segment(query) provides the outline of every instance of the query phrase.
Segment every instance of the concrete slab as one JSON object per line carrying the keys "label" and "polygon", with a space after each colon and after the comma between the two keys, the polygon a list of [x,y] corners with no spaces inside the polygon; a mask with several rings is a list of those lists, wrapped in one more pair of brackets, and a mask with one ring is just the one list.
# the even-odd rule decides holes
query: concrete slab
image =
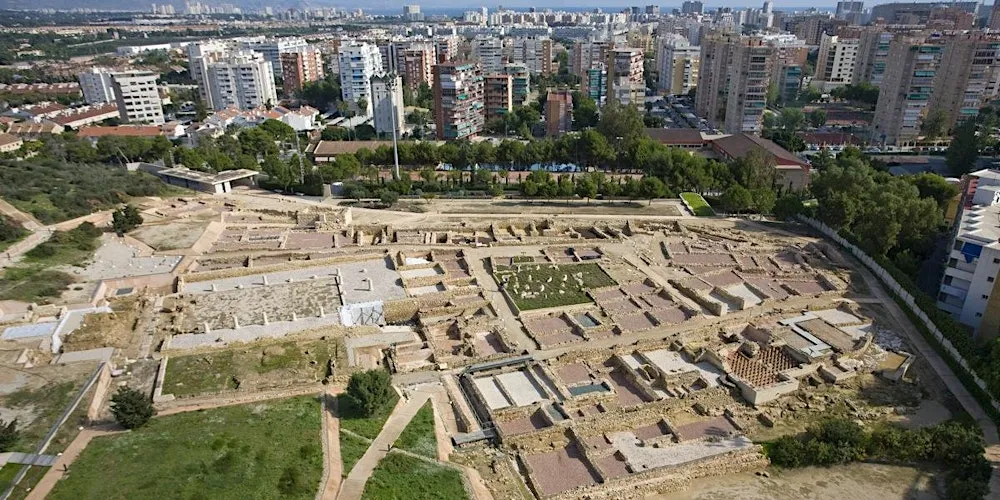
{"label": "concrete slab", "polygon": [[526,406],[542,400],[546,399],[545,395],[537,385],[532,376],[523,371],[518,371],[500,374],[495,377],[498,383],[513,400],[514,406]]}
{"label": "concrete slab", "polygon": [[46,322],[10,327],[6,328],[0,336],[1,340],[18,340],[50,336],[55,330],[58,324],[57,322]]}

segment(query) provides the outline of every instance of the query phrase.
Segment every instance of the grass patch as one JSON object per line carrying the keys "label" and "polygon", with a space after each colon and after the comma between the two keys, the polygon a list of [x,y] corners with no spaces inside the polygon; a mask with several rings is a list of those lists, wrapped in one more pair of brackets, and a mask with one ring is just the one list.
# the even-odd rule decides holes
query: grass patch
{"label": "grass patch", "polygon": [[24,254],[24,258],[15,266],[6,269],[0,278],[0,299],[16,300],[28,302],[34,302],[41,298],[58,297],[67,286],[75,281],[71,275],[51,269],[60,266],[82,266],[89,260],[99,245],[99,241],[102,231],[89,223],[84,223],[70,231],[56,231],[51,238]]}
{"label": "grass patch", "polygon": [[343,465],[342,470],[342,477],[346,478],[355,465],[369,448],[370,443],[352,435],[341,432],[339,436],[340,443],[341,459]]}
{"label": "grass patch", "polygon": [[[323,453],[321,445],[321,417],[316,397],[307,396],[269,402],[216,408],[155,418],[144,427],[127,433],[97,437],[91,442],[71,468],[69,475],[57,484],[49,499],[100,498],[104,499],[155,498],[166,496],[173,498],[245,499],[254,498],[312,499],[316,494],[323,468]],[[110,480],[108,471],[114,471],[114,480]]]}
{"label": "grass patch", "polygon": [[714,216],[715,212],[703,197],[699,194],[691,192],[680,193],[680,196],[691,208],[696,216]]}
{"label": "grass patch", "polygon": [[469,498],[464,486],[461,473],[455,469],[431,463],[399,453],[390,453],[381,460],[366,484],[362,498],[373,500],[396,499],[418,500],[427,499],[452,499]]}
{"label": "grass patch", "polygon": [[494,271],[497,281],[507,292],[521,311],[586,303],[591,301],[584,290],[615,285],[615,281],[596,263],[560,265],[544,264],[519,264]]}
{"label": "grass patch", "polygon": [[364,417],[359,409],[354,406],[346,395],[342,394],[338,396],[338,411],[340,418],[340,425],[342,429],[346,429],[369,439],[374,439],[378,435],[395,406],[398,399],[394,392],[393,400],[386,404],[383,411],[370,417]]}
{"label": "grass patch", "polygon": [[18,241],[27,236],[29,232],[21,226],[21,224],[10,218],[0,214],[0,251],[4,251]]}
{"label": "grass patch", "polygon": [[[181,397],[236,389],[237,383],[243,384],[245,380],[263,384],[268,380],[277,384],[293,381],[320,381],[326,376],[327,361],[332,357],[343,354],[344,349],[338,348],[336,341],[318,340],[300,343],[292,341],[251,348],[244,347],[205,354],[171,357],[168,362],[164,382],[163,393]],[[338,360],[337,365],[346,366],[346,360]]]}
{"label": "grass patch", "polygon": [[22,426],[20,420],[18,427],[21,433],[20,439],[11,451],[29,452],[33,453],[40,442],[73,399],[82,385],[83,380],[75,381],[51,382],[36,388],[23,388],[0,398],[0,406],[17,410],[28,409],[36,417]]}
{"label": "grass patch", "polygon": [[437,459],[437,443],[434,426],[434,417],[431,402],[427,401],[408,424],[393,446],[434,459]]}
{"label": "grass patch", "polygon": [[[20,500],[25,499],[49,469],[49,467],[35,466],[29,466],[25,475],[22,479],[15,487],[8,498],[10,500]],[[10,485],[17,474],[24,466],[20,464],[9,463],[0,468],[0,492],[5,491]]]}

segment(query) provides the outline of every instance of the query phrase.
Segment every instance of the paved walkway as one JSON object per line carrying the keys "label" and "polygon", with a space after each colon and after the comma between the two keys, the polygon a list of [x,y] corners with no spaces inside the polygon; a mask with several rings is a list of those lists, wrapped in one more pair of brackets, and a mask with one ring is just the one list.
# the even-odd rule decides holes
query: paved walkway
{"label": "paved walkway", "polygon": [[319,498],[326,500],[336,499],[341,483],[343,467],[339,439],[339,419],[336,415],[336,408],[337,400],[336,396],[332,391],[328,391],[324,398],[323,413],[327,456],[325,457],[327,465],[327,480],[321,491]]}
{"label": "paved walkway", "polygon": [[43,500],[64,476],[66,471],[64,469],[74,462],[94,437],[124,432],[116,425],[106,425],[82,430],[55,462],[28,495],[25,500]]}
{"label": "paved walkway", "polygon": [[389,448],[398,438],[406,426],[431,395],[430,394],[415,391],[408,400],[400,401],[394,409],[381,431],[361,458],[354,466],[341,486],[338,500],[360,500],[366,483],[370,476],[381,459],[387,455]]}
{"label": "paved walkway", "polygon": [[[519,348],[531,351],[537,350],[536,344],[529,336],[521,323],[517,320],[517,314],[513,309],[500,290],[495,279],[486,267],[485,259],[489,253],[474,249],[465,250],[466,260],[479,285],[497,313],[503,324],[507,335],[518,344]],[[509,247],[506,252],[511,253]]]}

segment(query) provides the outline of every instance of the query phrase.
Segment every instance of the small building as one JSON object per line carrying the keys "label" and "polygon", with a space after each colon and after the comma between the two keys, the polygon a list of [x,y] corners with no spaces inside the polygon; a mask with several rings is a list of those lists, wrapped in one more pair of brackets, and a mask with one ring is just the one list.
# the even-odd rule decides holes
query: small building
{"label": "small building", "polygon": [[148,137],[150,138],[162,135],[170,139],[182,137],[185,133],[185,127],[177,122],[169,122],[162,125],[150,125],[140,126],[132,125],[112,126],[108,127],[102,126],[85,126],[80,129],[78,133],[78,137],[88,139],[95,143],[100,137],[107,136],[134,137]]}
{"label": "small building", "polygon": [[314,163],[328,163],[334,161],[338,155],[349,153],[355,153],[361,149],[366,149],[374,151],[381,146],[391,147],[391,141],[322,141],[308,147],[306,153],[310,155]]}
{"label": "small building", "polygon": [[809,183],[810,167],[809,163],[771,141],[755,135],[741,133],[710,140],[711,148],[721,159],[730,160],[744,157],[752,151],[762,152],[773,160],[781,180],[781,187],[794,191],[805,189]]}
{"label": "small building", "polygon": [[17,151],[22,147],[23,141],[20,137],[7,133],[0,133],[0,153],[9,153]]}
{"label": "small building", "polygon": [[708,142],[699,130],[686,128],[682,129],[647,128],[645,130],[648,137],[666,146],[677,147],[688,149],[701,149],[707,146]]}
{"label": "small building", "polygon": [[157,176],[165,183],[190,189],[215,194],[230,193],[234,185],[256,185],[256,177],[260,172],[247,169],[228,170],[214,174],[190,169],[182,166],[170,168],[150,163],[131,163],[126,166],[130,170],[141,170]]}
{"label": "small building", "polygon": [[39,122],[19,122],[11,124],[8,129],[8,133],[14,135],[19,136],[23,138],[34,139],[38,138],[44,135],[52,135],[61,134],[66,130],[63,126],[57,123],[46,120]]}

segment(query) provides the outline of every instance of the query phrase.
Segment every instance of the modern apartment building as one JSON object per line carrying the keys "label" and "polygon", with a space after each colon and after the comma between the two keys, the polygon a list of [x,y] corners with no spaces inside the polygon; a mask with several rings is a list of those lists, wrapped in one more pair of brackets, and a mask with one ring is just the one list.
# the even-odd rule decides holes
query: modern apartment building
{"label": "modern apartment building", "polygon": [[227,54],[223,59],[207,64],[205,71],[205,84],[212,109],[219,110],[230,108],[248,110],[277,104],[277,97],[272,66],[259,52],[246,50],[239,50]]}
{"label": "modern apartment building", "polygon": [[343,100],[353,106],[359,113],[371,117],[373,113],[371,103],[371,78],[377,74],[383,73],[382,62],[378,48],[372,44],[354,41],[341,45],[339,57],[342,94]]}
{"label": "modern apartment building", "polygon": [[208,83],[207,75],[208,71],[208,66],[223,59],[229,53],[230,48],[222,42],[214,41],[189,44],[187,48],[188,52],[189,72],[192,79],[199,85],[199,94],[201,99],[208,109],[216,109],[212,100],[212,95]]}
{"label": "modern apartment building", "polygon": [[505,62],[503,52],[503,40],[497,37],[487,36],[478,36],[472,40],[472,53],[473,59],[481,65],[482,69],[485,74],[493,74],[501,72]]}
{"label": "modern apartment building", "polygon": [[881,88],[872,124],[871,139],[875,142],[893,145],[898,145],[915,142],[921,134],[921,127],[926,116],[933,91],[935,78],[939,70],[945,47],[939,43],[927,43],[924,37],[899,36],[892,41],[887,61],[886,72]]}
{"label": "modern apartment building", "polygon": [[307,47],[299,51],[280,54],[283,85],[286,93],[298,92],[305,83],[321,80],[325,77],[325,72],[322,54],[318,48]]}
{"label": "modern apartment building", "polygon": [[373,112],[373,125],[377,133],[391,134],[395,128],[397,135],[401,135],[404,119],[403,95],[402,91],[403,85],[401,77],[395,74],[380,74],[371,77],[371,105]]}
{"label": "modern apartment building", "polygon": [[1000,330],[1000,292],[997,288],[1000,271],[1000,171],[987,169],[968,174],[966,196],[969,203],[962,211],[950,247],[947,264],[937,298],[937,307],[949,313],[958,321],[973,328],[975,335],[988,339],[996,338]]}
{"label": "modern apartment building", "polygon": [[518,63],[510,63],[504,65],[502,73],[512,77],[513,101],[516,105],[523,105],[527,99],[530,92],[530,73],[525,65]]}
{"label": "modern apartment building", "polygon": [[471,62],[450,62],[436,65],[433,69],[434,115],[438,140],[458,139],[473,136],[482,130],[484,122],[484,84],[481,65]]}
{"label": "modern apartment building", "polygon": [[454,60],[458,54],[459,45],[460,39],[456,36],[446,36],[435,39],[435,58],[437,63],[442,63]]}
{"label": "modern apartment building", "polygon": [[597,40],[595,41],[579,41],[574,44],[571,51],[569,60],[570,72],[579,76],[582,78],[586,78],[588,70],[598,65],[606,67],[607,63],[607,54],[612,44],[608,41],[604,40]]}
{"label": "modern apartment building", "polygon": [[511,60],[516,63],[520,63],[525,65],[530,73],[535,74],[553,74],[556,68],[553,65],[553,54],[552,50],[553,42],[549,37],[520,37],[511,40],[510,45]]}
{"label": "modern apartment building", "polygon": [[642,49],[634,48],[616,48],[609,51],[608,76],[608,89],[607,96],[621,104],[642,107],[644,103],[645,87],[643,71],[643,64],[644,58]]}
{"label": "modern apartment building", "polygon": [[857,85],[864,82],[880,87],[883,81],[891,42],[894,37],[893,33],[885,30],[881,27],[873,26],[864,28],[859,34],[859,44],[858,55],[855,65],[855,71],[852,77],[852,84]]}
{"label": "modern apartment building", "polygon": [[242,41],[242,48],[262,54],[267,62],[272,65],[272,72],[275,74],[281,74],[282,70],[281,63],[281,54],[300,51],[308,47],[307,43],[304,39],[297,37],[286,37],[282,38],[258,38]]}
{"label": "modern apartment building", "polygon": [[816,73],[811,85],[826,93],[838,87],[844,86],[852,83],[854,78],[860,45],[860,39],[852,38],[844,38],[834,35],[823,34],[820,42],[816,66]]}
{"label": "modern apartment building", "polygon": [[572,122],[573,104],[571,91],[564,89],[550,91],[547,95],[545,106],[546,136],[551,137],[559,136],[572,130]]}
{"label": "modern apartment building", "polygon": [[132,71],[130,72],[117,72],[112,74],[112,80],[115,99],[122,122],[160,125],[165,123],[161,99],[159,95],[157,84],[158,74],[148,71]]}
{"label": "modern apartment building", "polygon": [[700,61],[700,47],[691,45],[689,41],[681,35],[669,34],[659,39],[659,49],[657,53],[657,65],[659,73],[658,88],[667,94],[682,95],[686,94],[697,85],[697,81]]}
{"label": "modern apartment building", "polygon": [[105,68],[94,67],[78,74],[78,79],[83,96],[87,104],[98,104],[115,102],[114,90],[111,75],[111,71]]}
{"label": "modern apartment building", "polygon": [[761,132],[767,91],[771,81],[774,48],[758,37],[750,37],[727,33],[713,33],[702,40],[701,64],[695,101],[696,113],[706,119],[714,127],[732,134],[743,132],[756,134]]}
{"label": "modern apartment building", "polygon": [[994,83],[1000,67],[1000,36],[987,34],[980,32],[956,33],[949,37],[942,56],[929,105],[929,113],[943,113],[945,120],[945,130],[951,129],[956,123],[978,115],[980,108],[996,97]]}
{"label": "modern apartment building", "polygon": [[491,119],[501,117],[512,112],[513,108],[513,79],[510,75],[502,74],[494,74],[484,76],[484,92],[485,118],[487,121]]}
{"label": "modern apartment building", "polygon": [[606,103],[607,93],[607,72],[603,64],[588,70],[581,84],[581,90],[601,108]]}
{"label": "modern apartment building", "polygon": [[435,55],[434,45],[429,43],[412,44],[403,54],[403,67],[401,72],[404,84],[411,90],[416,91],[420,86],[420,84],[425,83],[430,87],[432,75],[432,68],[435,63]]}

